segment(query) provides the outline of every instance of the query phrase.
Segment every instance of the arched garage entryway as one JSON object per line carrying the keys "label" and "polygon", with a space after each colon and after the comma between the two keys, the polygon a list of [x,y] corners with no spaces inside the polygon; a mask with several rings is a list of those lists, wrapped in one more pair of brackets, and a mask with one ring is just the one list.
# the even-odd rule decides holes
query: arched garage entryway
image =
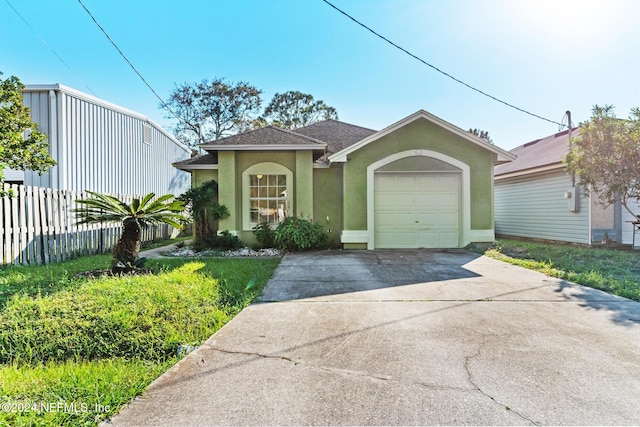
{"label": "arched garage entryway", "polygon": [[427,150],[409,150],[392,155],[372,164],[367,168],[368,204],[367,214],[369,239],[368,249],[383,248],[453,248],[462,246],[470,226],[469,167],[458,160],[442,154]]}

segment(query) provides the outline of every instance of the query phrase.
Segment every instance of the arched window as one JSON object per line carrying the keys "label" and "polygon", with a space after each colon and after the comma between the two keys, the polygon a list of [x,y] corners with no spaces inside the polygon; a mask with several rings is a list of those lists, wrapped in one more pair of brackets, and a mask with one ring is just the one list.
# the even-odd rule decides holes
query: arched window
{"label": "arched window", "polygon": [[267,222],[275,226],[285,218],[293,208],[293,174],[291,170],[279,164],[271,162],[264,162],[252,166],[246,169],[242,174],[243,204],[243,230],[250,230],[256,225],[262,222]]}

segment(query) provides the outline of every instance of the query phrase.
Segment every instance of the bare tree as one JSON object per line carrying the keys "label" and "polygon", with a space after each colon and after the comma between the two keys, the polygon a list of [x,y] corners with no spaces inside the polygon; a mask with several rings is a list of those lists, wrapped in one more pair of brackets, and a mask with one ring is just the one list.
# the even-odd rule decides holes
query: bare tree
{"label": "bare tree", "polygon": [[[179,140],[191,147],[195,147],[200,143],[207,141],[214,140],[239,132],[257,117],[262,101],[260,96],[262,91],[247,82],[228,83],[222,78],[216,78],[210,81],[206,79],[199,83],[186,83],[176,86],[166,103],[169,108],[178,116],[179,121],[175,128],[174,133]],[[160,105],[166,110],[166,106]]]}

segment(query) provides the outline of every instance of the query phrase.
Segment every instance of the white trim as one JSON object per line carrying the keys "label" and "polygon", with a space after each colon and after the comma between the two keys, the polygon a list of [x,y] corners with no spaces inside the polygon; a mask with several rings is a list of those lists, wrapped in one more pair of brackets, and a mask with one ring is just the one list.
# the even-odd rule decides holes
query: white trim
{"label": "white trim", "polygon": [[515,160],[515,155],[492,144],[458,127],[423,110],[420,110],[415,113],[356,143],[328,157],[330,162],[346,162],[348,155],[372,142],[377,140],[401,128],[418,119],[425,119],[463,138],[496,154],[498,162],[502,162]]}
{"label": "white trim", "polygon": [[369,235],[368,230],[343,230],[341,234],[341,243],[368,243]]}
{"label": "white trim", "polygon": [[375,249],[375,223],[374,200],[374,175],[376,170],[388,164],[401,159],[409,157],[421,156],[434,158],[450,164],[461,170],[461,210],[459,246],[463,247],[469,244],[470,228],[471,195],[470,188],[470,166],[457,159],[453,158],[441,153],[429,150],[416,149],[395,153],[369,165],[367,168],[367,213],[368,249]]}
{"label": "white trim", "polygon": [[499,180],[516,177],[533,175],[534,174],[548,172],[557,170],[564,171],[564,165],[560,163],[557,164],[547,165],[533,168],[504,173],[505,174],[495,175],[494,178],[495,180]]}
{"label": "white trim", "polygon": [[148,123],[168,138],[186,152],[190,153],[191,151],[187,146],[183,144],[159,125],[148,117],[142,114],[118,105],[66,86],[61,84],[31,84],[24,87],[23,92],[32,92],[57,91],[89,102],[96,105],[104,107],[113,111],[121,113]]}
{"label": "white trim", "polygon": [[179,165],[173,164],[171,165],[177,169],[178,169],[186,171],[193,170],[218,170],[218,164],[213,164],[207,165],[207,164],[185,165]]}
{"label": "white trim", "polygon": [[208,151],[273,151],[296,150],[324,150],[327,145],[315,144],[257,144],[253,145],[239,144],[202,144],[201,148]]}
{"label": "white trim", "polygon": [[472,229],[469,233],[469,243],[474,242],[495,242],[495,231],[492,229]]}

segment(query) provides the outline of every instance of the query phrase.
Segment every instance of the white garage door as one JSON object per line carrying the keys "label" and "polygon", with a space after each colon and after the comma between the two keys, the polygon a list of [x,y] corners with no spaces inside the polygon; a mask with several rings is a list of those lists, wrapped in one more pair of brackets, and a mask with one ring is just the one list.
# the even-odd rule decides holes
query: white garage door
{"label": "white garage door", "polygon": [[460,226],[460,173],[375,173],[374,208],[375,228],[374,235],[376,248],[450,248],[459,246]]}

